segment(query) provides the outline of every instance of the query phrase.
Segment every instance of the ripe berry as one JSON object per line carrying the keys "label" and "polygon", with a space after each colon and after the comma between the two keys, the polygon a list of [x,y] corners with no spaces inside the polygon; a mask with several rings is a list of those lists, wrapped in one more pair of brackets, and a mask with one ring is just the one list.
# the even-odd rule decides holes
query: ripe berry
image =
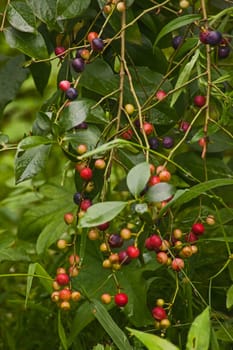
{"label": "ripe berry", "polygon": [[122,264],[126,265],[130,263],[131,261],[131,260],[126,251],[120,251],[119,253],[118,251],[119,262]]}
{"label": "ripe berry", "polygon": [[108,242],[111,248],[118,248],[122,246],[123,245],[123,241],[122,237],[117,234],[111,234],[109,238],[108,237]]}
{"label": "ripe berry", "polygon": [[161,251],[157,253],[156,258],[157,262],[161,264],[166,265],[168,261],[168,258],[167,253],[166,253],[162,251]]}
{"label": "ripe berry", "polygon": [[60,300],[65,300],[67,301],[71,299],[71,290],[69,289],[65,289],[67,288],[60,290],[59,292],[59,296]]}
{"label": "ripe berry", "polygon": [[66,248],[67,246],[67,241],[63,239],[61,239],[57,241],[57,245],[58,249],[62,249],[61,250]]}
{"label": "ripe berry", "polygon": [[104,47],[104,43],[102,39],[100,38],[96,38],[91,41],[91,46],[94,51],[102,51]]}
{"label": "ripe berry", "polygon": [[92,179],[93,174],[91,168],[87,167],[86,167],[82,169],[81,168],[80,174],[79,172],[81,178],[86,181],[88,181]]}
{"label": "ripe berry", "polygon": [[155,250],[160,248],[162,244],[162,240],[159,236],[154,234],[155,235],[152,235],[146,239],[145,245],[148,250]]}
{"label": "ripe berry", "polygon": [[183,259],[179,258],[175,258],[172,260],[171,267],[174,271],[179,271],[184,268],[184,263]]}
{"label": "ripe berry", "polygon": [[67,89],[65,93],[66,97],[70,100],[75,100],[77,98],[78,94],[78,92],[76,88],[70,87],[72,88]]}
{"label": "ripe berry", "polygon": [[173,147],[174,142],[173,138],[169,136],[165,136],[162,141],[162,144],[164,148],[168,149],[172,147]]}
{"label": "ripe berry", "polygon": [[167,93],[163,90],[158,90],[156,94],[156,96],[157,100],[161,101],[162,100],[167,96]]}
{"label": "ripe berry", "polygon": [[192,232],[188,233],[185,237],[185,240],[190,243],[196,242],[197,241],[199,237],[195,234]]}
{"label": "ripe berry", "polygon": [[159,306],[157,306],[152,309],[152,314],[153,318],[159,321],[163,320],[163,319],[167,318],[167,316],[166,312],[163,307]]}
{"label": "ripe berry", "polygon": [[108,304],[111,303],[112,298],[110,294],[106,293],[105,293],[101,295],[101,300],[104,304]]}
{"label": "ripe berry", "polygon": [[88,125],[85,121],[75,126],[75,129],[79,129],[84,130],[88,128]]}
{"label": "ripe berry", "polygon": [[61,273],[57,275],[55,281],[60,285],[66,285],[68,284],[70,279],[68,275],[69,274],[63,273]]}
{"label": "ripe berry", "polygon": [[119,293],[115,295],[114,298],[115,304],[120,307],[121,307],[125,306],[128,302],[128,298],[127,294],[123,293]]}
{"label": "ripe berry", "polygon": [[79,49],[76,54],[76,58],[82,58],[84,60],[88,60],[90,57],[90,51],[87,49],[82,48],[84,49]]}
{"label": "ripe berry", "polygon": [[213,45],[217,45],[221,42],[222,38],[222,34],[218,31],[209,31],[208,35],[207,35],[205,40],[206,44]]}
{"label": "ripe berry", "polygon": [[98,33],[94,32],[90,32],[87,37],[88,42],[91,43],[93,39],[98,38]]}
{"label": "ripe berry", "polygon": [[131,259],[135,259],[136,258],[140,255],[140,251],[137,247],[133,246],[128,246],[126,250],[126,252]]}
{"label": "ripe berry", "polygon": [[152,137],[148,139],[148,141],[149,145],[152,150],[157,150],[159,146],[159,142],[157,138],[156,137]]}
{"label": "ripe berry", "polygon": [[143,129],[146,135],[150,135],[154,130],[154,128],[153,124],[152,124],[148,122],[144,122],[143,125]]}
{"label": "ripe berry", "polygon": [[218,49],[218,57],[221,59],[228,57],[230,53],[230,47],[228,46],[219,46]]}
{"label": "ripe berry", "polygon": [[149,180],[148,183],[149,186],[153,186],[161,182],[160,178],[158,178],[160,177],[156,175],[152,175]]}
{"label": "ripe berry", "polygon": [[180,130],[184,132],[186,132],[190,126],[190,123],[186,121],[181,121],[179,127]]}
{"label": "ripe berry", "polygon": [[171,173],[167,170],[162,170],[159,174],[159,178],[161,182],[169,182],[171,178]]}
{"label": "ripe berry", "polygon": [[206,101],[206,97],[202,95],[198,95],[194,97],[194,103],[197,107],[201,107],[205,105]]}
{"label": "ripe berry", "polygon": [[77,153],[81,155],[87,152],[87,146],[85,144],[82,144],[78,145],[76,149]]}
{"label": "ripe berry", "polygon": [[196,235],[202,235],[204,233],[205,229],[204,225],[201,223],[196,223],[192,225],[192,232]]}
{"label": "ripe berry", "polygon": [[133,113],[135,109],[133,105],[131,104],[126,104],[124,108],[125,108],[126,112],[130,115],[133,114]]}
{"label": "ripe berry", "polygon": [[80,205],[80,209],[84,211],[85,211],[92,205],[92,201],[89,199],[83,199]]}
{"label": "ripe berry", "polygon": [[71,83],[67,80],[63,80],[59,82],[59,88],[63,91],[65,91],[69,89],[71,85]]}
{"label": "ripe berry", "polygon": [[172,41],[172,45],[174,49],[177,49],[181,44],[183,40],[183,37],[179,35],[174,37],[173,37]]}
{"label": "ripe berry", "polygon": [[82,194],[78,192],[76,192],[73,196],[73,200],[75,204],[79,205],[81,201],[82,197]]}
{"label": "ripe berry", "polygon": [[81,58],[75,58],[72,62],[72,66],[75,71],[78,72],[78,73],[83,71],[85,67],[85,64],[83,59]]}
{"label": "ripe berry", "polygon": [[72,224],[74,221],[74,215],[71,213],[65,213],[64,216],[64,220],[67,225]]}
{"label": "ripe berry", "polygon": [[133,136],[133,131],[130,129],[126,131],[121,134],[121,137],[126,140],[131,140]]}
{"label": "ripe berry", "polygon": [[66,50],[64,47],[60,46],[59,46],[57,47],[56,47],[54,51],[56,56],[59,56],[61,58],[65,57],[62,55]]}
{"label": "ripe berry", "polygon": [[105,223],[98,225],[97,227],[100,231],[104,231],[107,230],[110,225],[110,223],[109,222],[105,222]]}

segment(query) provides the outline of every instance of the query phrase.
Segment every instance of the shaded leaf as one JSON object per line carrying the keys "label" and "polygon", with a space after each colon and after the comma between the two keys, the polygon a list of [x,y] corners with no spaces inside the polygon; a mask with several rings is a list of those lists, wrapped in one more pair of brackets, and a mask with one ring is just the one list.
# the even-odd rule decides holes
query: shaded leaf
{"label": "shaded leaf", "polygon": [[28,3],[32,8],[35,16],[39,18],[43,23],[47,23],[47,24],[50,29],[57,28],[57,23],[56,25],[57,19],[56,6],[57,0],[39,0],[41,1],[33,0],[27,0]]}
{"label": "shaded leaf", "polygon": [[230,309],[233,305],[233,285],[231,285],[231,287],[227,290],[226,299],[226,305],[227,309]]}
{"label": "shaded leaf", "polygon": [[26,251],[23,247],[11,246],[13,247],[0,247],[0,262],[3,261],[26,261],[26,262],[30,261],[30,259]]}
{"label": "shaded leaf", "polygon": [[150,168],[148,163],[147,162],[143,162],[133,167],[129,172],[126,179],[128,187],[133,196],[138,197],[138,196],[145,187],[149,179],[150,175]]}
{"label": "shaded leaf", "polygon": [[196,317],[191,326],[189,331],[188,336],[186,347],[186,350],[197,350],[201,349],[203,350],[207,350],[209,349],[210,337],[210,312],[209,307],[206,307],[206,308],[201,314]]}
{"label": "shaded leaf", "polygon": [[59,310],[58,315],[58,331],[59,337],[63,346],[64,350],[68,350],[67,339],[64,327],[62,323],[61,316],[61,310]]}
{"label": "shaded leaf", "polygon": [[57,15],[59,20],[61,19],[65,19],[77,17],[81,16],[89,6],[91,1],[89,0],[80,0],[78,1],[74,0],[70,0],[68,4],[66,0],[58,0],[57,3]]}
{"label": "shaded leaf", "polygon": [[35,85],[40,94],[42,95],[46,87],[50,76],[51,68],[51,64],[47,62],[38,62],[40,63],[30,65],[30,69],[32,74]]}
{"label": "shaded leaf", "polygon": [[44,145],[53,143],[54,141],[45,137],[39,136],[29,136],[21,140],[18,145],[18,150],[24,150],[35,147],[40,145]]}
{"label": "shaded leaf", "polygon": [[23,32],[34,33],[35,33],[36,29],[36,20],[31,8],[26,2],[18,1],[11,1],[8,6],[7,14],[7,18],[10,24],[16,29]]}
{"label": "shaded leaf", "polygon": [[172,185],[165,182],[162,182],[150,187],[146,193],[145,198],[147,201],[152,202],[160,202],[169,199],[175,192],[175,187]]}

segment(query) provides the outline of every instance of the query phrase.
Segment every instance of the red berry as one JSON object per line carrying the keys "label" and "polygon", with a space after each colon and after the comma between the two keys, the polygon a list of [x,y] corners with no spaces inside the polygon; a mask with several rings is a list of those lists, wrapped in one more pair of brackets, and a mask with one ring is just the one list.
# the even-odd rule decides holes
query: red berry
{"label": "red berry", "polygon": [[179,271],[184,268],[184,263],[183,259],[179,258],[174,258],[172,261],[171,266],[174,271]]}
{"label": "red berry", "polygon": [[56,278],[56,282],[60,285],[66,285],[68,284],[70,279],[69,278],[68,274],[64,273],[61,273],[57,275]]}
{"label": "red berry", "polygon": [[88,181],[92,179],[93,174],[91,168],[87,167],[82,169],[81,168],[80,174],[79,172],[81,178],[86,181]]}
{"label": "red berry", "polygon": [[60,56],[58,57],[63,58],[63,55],[62,54],[67,50],[63,47],[61,46],[57,46],[59,47],[56,47],[54,51],[56,56]]}
{"label": "red berry", "polygon": [[160,177],[155,175],[152,175],[149,180],[148,183],[149,186],[153,186],[161,182]]}
{"label": "red berry", "polygon": [[92,201],[89,199],[86,199],[82,200],[82,201],[80,205],[80,209],[84,211],[85,211],[92,205]]}
{"label": "red berry", "polygon": [[154,128],[153,124],[152,124],[148,122],[144,122],[143,125],[143,129],[146,135],[150,135],[154,130]]}
{"label": "red berry", "polygon": [[185,240],[190,243],[196,242],[198,240],[198,236],[192,232],[188,233],[185,237]]}
{"label": "red berry", "polygon": [[126,265],[130,263],[131,261],[131,260],[126,251],[120,251],[119,253],[118,251],[119,262],[122,264]]}
{"label": "red berry", "polygon": [[65,213],[64,216],[64,220],[67,225],[72,224],[74,221],[74,215],[71,213]]}
{"label": "red berry", "polygon": [[133,246],[128,246],[126,250],[126,252],[131,259],[135,259],[136,258],[140,255],[140,251],[137,247]]}
{"label": "red berry", "polygon": [[121,134],[121,137],[126,140],[131,140],[133,136],[133,131],[130,129],[126,131]]}
{"label": "red berry", "polygon": [[109,222],[105,222],[105,223],[98,225],[97,228],[101,231],[105,231],[110,225],[110,223]]}
{"label": "red berry", "polygon": [[161,251],[157,253],[156,258],[157,262],[161,264],[166,265],[168,262],[168,257],[167,253],[166,253],[162,251]]}
{"label": "red berry", "polygon": [[204,233],[205,229],[204,225],[201,223],[196,223],[192,225],[192,232],[196,235],[202,235]]}
{"label": "red berry", "polygon": [[156,98],[159,100],[163,100],[167,95],[167,93],[163,90],[158,90],[156,94]]}
{"label": "red berry", "polygon": [[59,291],[59,299],[62,300],[66,300],[66,301],[70,300],[71,296],[71,292],[70,289],[61,289],[63,290]]}
{"label": "red berry", "polygon": [[159,321],[161,321],[163,319],[167,318],[167,316],[166,312],[163,307],[159,306],[157,306],[153,308],[152,311],[153,318]]}
{"label": "red berry", "polygon": [[63,80],[59,82],[59,88],[63,91],[65,91],[69,89],[71,85],[71,83],[67,80]]}
{"label": "red berry", "polygon": [[205,105],[206,101],[206,97],[202,95],[198,95],[194,97],[194,104],[199,107],[201,107]]}
{"label": "red berry", "polygon": [[96,32],[90,32],[87,37],[88,42],[91,43],[93,39],[98,38],[98,33]]}
{"label": "red berry", "polygon": [[120,307],[121,307],[125,306],[128,302],[128,298],[127,294],[123,293],[119,293],[115,295],[114,298],[115,304]]}
{"label": "red berry", "polygon": [[159,236],[154,234],[147,238],[146,243],[146,248],[149,250],[155,250],[160,248],[162,244],[162,240]]}
{"label": "red berry", "polygon": [[162,170],[159,174],[159,178],[161,182],[169,182],[171,178],[171,173],[167,170]]}

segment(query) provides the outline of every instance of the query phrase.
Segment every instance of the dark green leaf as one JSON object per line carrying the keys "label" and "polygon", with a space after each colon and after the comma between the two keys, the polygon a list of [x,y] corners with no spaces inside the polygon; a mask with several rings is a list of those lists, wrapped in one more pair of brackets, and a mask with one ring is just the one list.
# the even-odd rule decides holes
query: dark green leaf
{"label": "dark green leaf", "polygon": [[206,307],[206,308],[201,314],[196,317],[192,324],[188,334],[188,337],[186,346],[186,350],[197,350],[201,349],[204,350],[208,350],[209,348],[210,336],[210,312],[209,307]]}
{"label": "dark green leaf", "polygon": [[80,0],[78,1],[74,0],[70,0],[68,4],[66,0],[58,0],[57,3],[57,15],[59,20],[61,19],[65,19],[77,17],[81,16],[86,10],[89,6],[91,1],[89,0]]}
{"label": "dark green leaf", "polygon": [[138,196],[145,187],[149,179],[150,175],[150,168],[148,163],[147,162],[143,162],[133,167],[129,172],[126,179],[128,188],[133,195],[133,196],[138,197]]}
{"label": "dark green leaf", "polygon": [[62,323],[61,316],[61,310],[59,310],[58,315],[58,331],[59,337],[63,346],[64,350],[68,350],[67,339],[64,327]]}
{"label": "dark green leaf", "polygon": [[29,136],[21,140],[18,145],[18,150],[24,150],[39,146],[40,145],[45,145],[53,143],[53,141],[52,140],[45,137],[39,136]]}
{"label": "dark green leaf", "polygon": [[48,53],[46,45],[44,39],[40,33],[39,32],[35,34],[29,33],[24,33],[17,30],[9,27],[4,30],[5,38],[8,44],[11,48],[17,49],[27,55],[36,59],[43,59],[48,58]]}
{"label": "dark green leaf", "polygon": [[52,29],[57,27],[56,23],[57,19],[56,6],[57,0],[39,0],[41,1],[33,0],[27,0],[28,4],[30,5],[33,10],[35,16],[39,18],[41,22],[47,23],[49,29]]}
{"label": "dark green leaf", "polygon": [[50,76],[51,68],[51,64],[47,62],[41,62],[39,63],[30,65],[30,68],[33,78],[35,84],[37,89],[42,96],[44,91],[44,90],[46,87]]}
{"label": "dark green leaf", "polygon": [[227,290],[227,294],[226,305],[227,309],[230,309],[233,305],[233,285],[231,285],[231,287]]}
{"label": "dark green leaf", "polygon": [[80,219],[79,224],[80,227],[91,227],[96,226],[111,220],[115,217],[126,207],[127,203],[128,202],[116,201],[109,201],[107,202],[99,203],[95,204],[88,208],[88,209],[84,216]]}
{"label": "dark green leaf", "polygon": [[118,326],[112,318],[104,306],[98,301],[93,299],[92,304],[92,313],[112,339],[114,343],[117,347],[120,350],[132,350],[132,348],[127,339],[127,338],[125,334]]}
{"label": "dark green leaf", "polygon": [[51,131],[52,123],[50,118],[48,114],[41,112],[39,112],[32,126],[32,134],[36,136],[44,136],[48,135]]}
{"label": "dark green leaf", "polygon": [[34,15],[30,6],[27,5],[27,3],[20,1],[11,1],[8,6],[7,17],[8,20],[11,25],[16,29],[23,32],[34,33],[36,32],[36,20]]}
{"label": "dark green leaf", "polygon": [[145,199],[150,202],[160,202],[168,199],[175,193],[175,189],[174,186],[165,182],[162,182],[150,187],[148,191],[146,192]]}

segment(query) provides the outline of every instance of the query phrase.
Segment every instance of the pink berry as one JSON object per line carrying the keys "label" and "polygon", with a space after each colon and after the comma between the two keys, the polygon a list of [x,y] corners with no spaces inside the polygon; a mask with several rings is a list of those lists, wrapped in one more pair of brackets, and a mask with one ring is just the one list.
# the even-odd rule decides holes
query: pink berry
{"label": "pink berry", "polygon": [[184,268],[184,263],[183,259],[179,258],[174,258],[172,261],[171,266],[174,271],[179,271]]}
{"label": "pink berry", "polygon": [[156,96],[157,100],[161,101],[162,100],[167,96],[167,93],[163,90],[158,90],[156,94]]}
{"label": "pink berry", "polygon": [[206,97],[202,95],[198,95],[194,97],[194,103],[197,107],[201,107],[205,105],[206,101]]}
{"label": "pink berry", "polygon": [[59,82],[59,88],[63,91],[65,91],[69,89],[71,85],[71,83],[67,80],[63,80]]}
{"label": "pink berry", "polygon": [[167,316],[166,312],[163,307],[159,306],[157,306],[153,308],[152,311],[153,318],[157,319],[155,320],[161,321],[163,319],[167,318]]}

